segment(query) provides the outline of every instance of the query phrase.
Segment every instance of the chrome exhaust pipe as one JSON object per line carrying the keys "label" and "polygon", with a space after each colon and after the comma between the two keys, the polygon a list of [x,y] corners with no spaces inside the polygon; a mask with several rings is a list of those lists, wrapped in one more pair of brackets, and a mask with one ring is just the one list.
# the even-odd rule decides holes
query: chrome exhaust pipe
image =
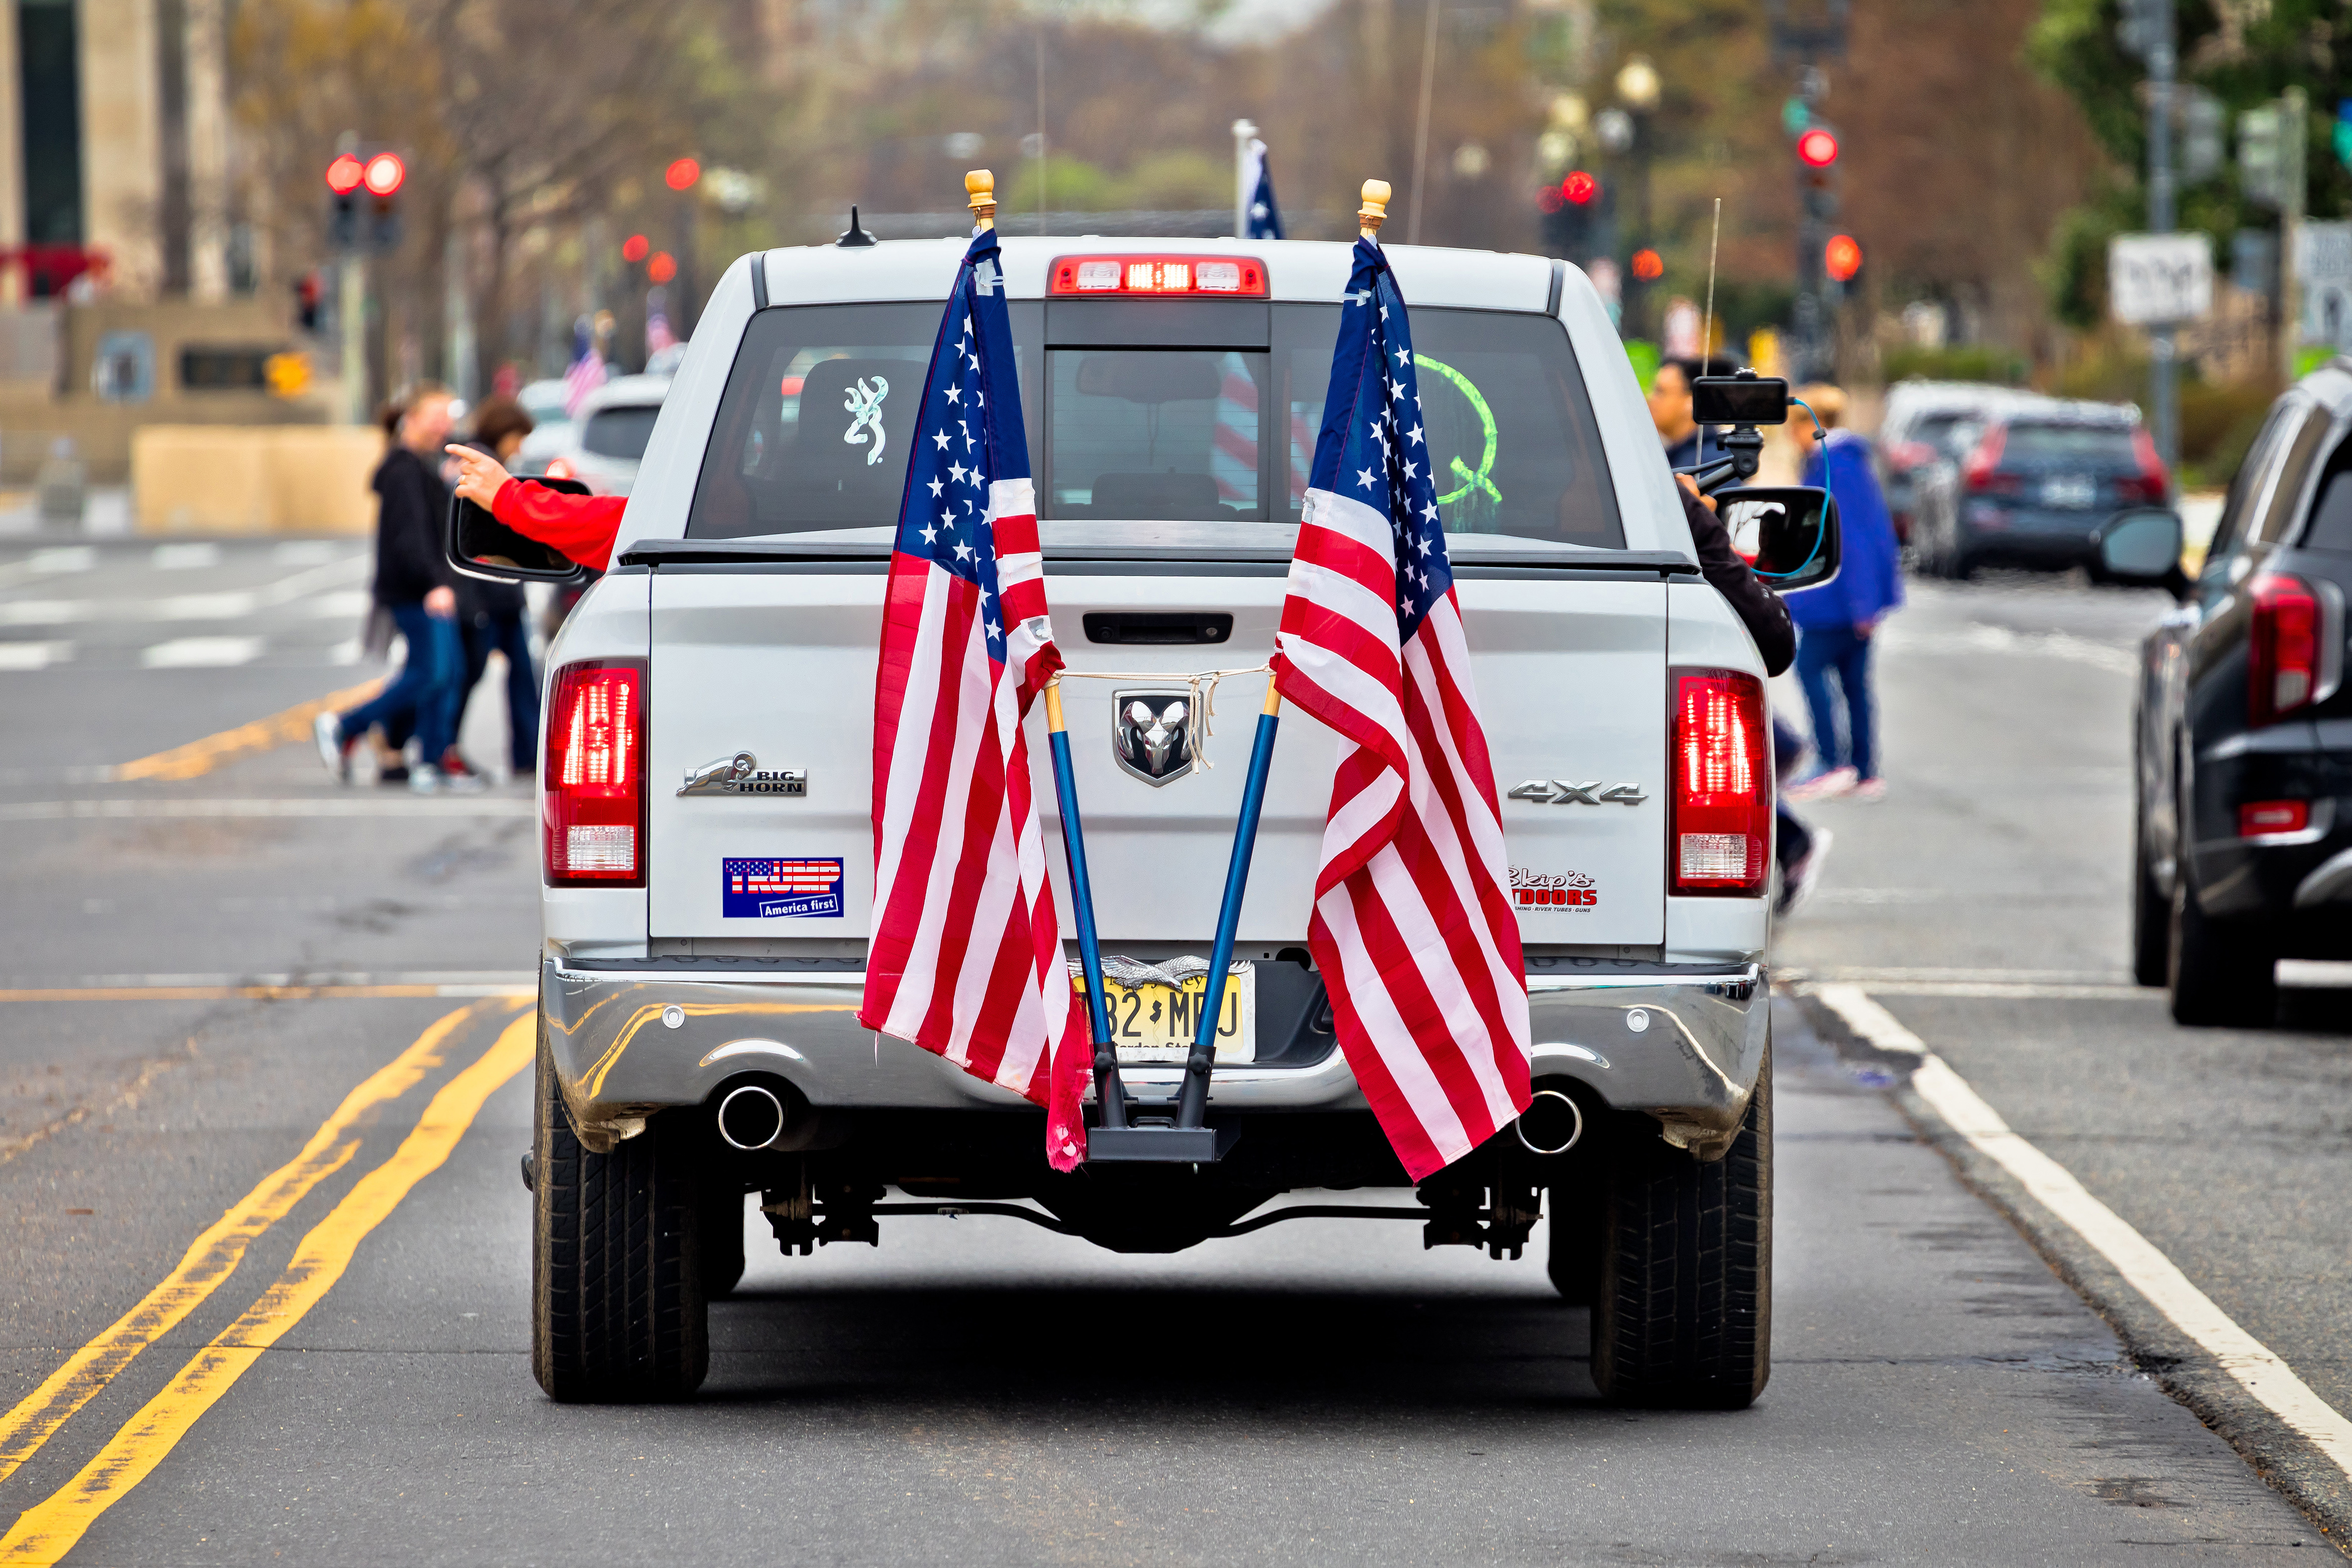
{"label": "chrome exhaust pipe", "polygon": [[1536,1090],[1529,1106],[1514,1124],[1519,1142],[1531,1153],[1540,1156],[1554,1156],[1567,1153],[1578,1144],[1584,1129],[1584,1120],[1580,1107],[1571,1096],[1555,1089]]}
{"label": "chrome exhaust pipe", "polygon": [[717,1124],[722,1139],[734,1149],[751,1152],[771,1148],[782,1138],[788,1120],[784,1104],[772,1089],[753,1082],[737,1087],[721,1101],[717,1113]]}

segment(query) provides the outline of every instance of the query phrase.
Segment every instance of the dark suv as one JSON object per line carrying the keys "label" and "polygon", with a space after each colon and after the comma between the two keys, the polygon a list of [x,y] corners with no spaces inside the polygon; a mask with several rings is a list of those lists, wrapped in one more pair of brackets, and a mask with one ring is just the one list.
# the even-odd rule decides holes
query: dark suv
{"label": "dark suv", "polygon": [[1957,505],[1923,516],[1911,541],[1925,569],[1937,575],[1963,578],[1986,560],[2059,569],[2084,563],[2096,570],[2101,527],[2118,511],[2166,504],[2169,485],[2152,441],[2133,410],[2100,404],[2057,404],[1990,421],[1961,464]]}
{"label": "dark suv", "polygon": [[2144,645],[2135,734],[2137,825],[2133,907],[2135,977],[2143,985],[2170,985],[2173,1016],[2183,1023],[2266,1025],[2276,1010],[2275,960],[2352,956],[2352,694],[2343,690],[2347,591],[2352,580],[2352,361],[2340,357],[2280,398],[2234,479],[2200,577]]}

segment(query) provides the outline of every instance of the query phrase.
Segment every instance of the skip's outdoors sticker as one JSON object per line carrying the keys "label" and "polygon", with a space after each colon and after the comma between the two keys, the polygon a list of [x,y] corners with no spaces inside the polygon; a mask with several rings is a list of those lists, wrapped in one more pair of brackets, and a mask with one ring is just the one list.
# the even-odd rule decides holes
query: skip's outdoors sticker
{"label": "skip's outdoors sticker", "polygon": [[722,861],[722,916],[730,919],[839,917],[843,915],[844,862],[839,858],[727,858]]}
{"label": "skip's outdoors sticker", "polygon": [[1574,871],[1554,873],[1540,873],[1530,868],[1510,867],[1513,904],[1524,910],[1548,912],[1577,910],[1597,906],[1598,895],[1594,879],[1588,874]]}

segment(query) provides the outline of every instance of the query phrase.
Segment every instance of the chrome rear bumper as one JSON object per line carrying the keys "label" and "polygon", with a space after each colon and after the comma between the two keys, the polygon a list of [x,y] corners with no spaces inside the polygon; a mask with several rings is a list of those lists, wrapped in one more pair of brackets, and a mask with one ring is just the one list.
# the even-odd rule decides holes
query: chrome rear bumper
{"label": "chrome rear bumper", "polygon": [[[703,1103],[723,1081],[751,1071],[786,1080],[817,1110],[1013,1109],[1024,1101],[908,1042],[864,1030],[856,1020],[864,977],[847,971],[790,973],[765,967],[745,974],[572,967],[551,956],[542,969],[542,1028],[568,1105],[591,1144],[632,1135],[646,1114],[664,1107]],[[1769,994],[1763,965],[1720,970],[1532,976],[1528,986],[1536,1078],[1580,1082],[1612,1107],[1657,1115],[1667,1141],[1709,1159],[1729,1147],[1764,1060]],[[1367,1108],[1347,1061],[1338,1051],[1309,1067],[1218,1067],[1210,1095],[1212,1111],[1349,1111]],[[1128,1067],[1125,1081],[1146,1097],[1173,1091],[1179,1067]]]}

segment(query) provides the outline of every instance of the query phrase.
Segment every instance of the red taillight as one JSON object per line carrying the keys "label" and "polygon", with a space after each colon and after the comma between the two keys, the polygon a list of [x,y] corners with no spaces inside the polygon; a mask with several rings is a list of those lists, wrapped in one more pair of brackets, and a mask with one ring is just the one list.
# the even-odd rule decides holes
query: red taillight
{"label": "red taillight", "polygon": [[1994,425],[1988,429],[1964,465],[1964,481],[1969,490],[1993,489],[1996,475],[2005,449],[2005,426]]}
{"label": "red taillight", "polygon": [[2320,600],[2310,586],[2294,577],[2264,575],[2251,585],[2252,622],[2248,646],[2249,725],[2260,727],[2312,703],[2321,680],[2322,644]]}
{"label": "red taillight", "polygon": [[[2163,504],[2168,494],[2168,476],[2148,431],[2142,426],[2133,431],[2134,451],[2139,465],[2137,486],[2141,500],[2152,505]],[[2125,487],[2127,494],[2132,486],[2127,481]]]}
{"label": "red taillight", "polygon": [[1673,800],[1670,825],[1670,890],[1676,894],[1756,895],[1764,891],[1769,855],[1774,799],[1763,684],[1753,674],[1724,669],[1674,670]]}
{"label": "red taillight", "polygon": [[646,671],[641,663],[589,660],[563,666],[551,681],[547,738],[542,753],[544,852],[549,883],[641,883],[645,798],[642,777]]}
{"label": "red taillight", "polygon": [[1072,256],[1056,258],[1050,269],[1049,293],[1054,295],[1248,297],[1265,298],[1268,292],[1265,268],[1255,257],[1162,255]]}
{"label": "red taillight", "polygon": [[2310,802],[2300,800],[2283,800],[2243,803],[2239,810],[2239,833],[2242,838],[2255,838],[2304,832],[2309,825]]}

